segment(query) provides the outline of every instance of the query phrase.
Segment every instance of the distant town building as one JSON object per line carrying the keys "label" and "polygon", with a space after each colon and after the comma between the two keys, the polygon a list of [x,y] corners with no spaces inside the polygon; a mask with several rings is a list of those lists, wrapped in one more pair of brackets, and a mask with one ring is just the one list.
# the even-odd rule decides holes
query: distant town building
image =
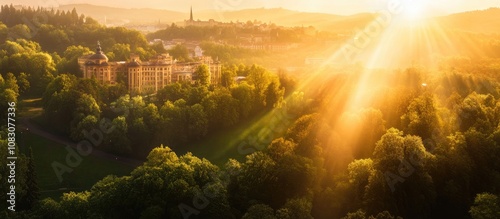
{"label": "distant town building", "polygon": [[256,43],[242,43],[238,45],[240,47],[253,50],[258,50],[277,51],[285,51],[297,48],[300,46],[296,43],[281,44],[271,43],[260,43],[262,44]]}
{"label": "distant town building", "polygon": [[203,57],[203,51],[200,46],[196,46],[194,49],[194,57],[198,58]]}
{"label": "distant town building", "polygon": [[221,63],[217,60],[214,61],[211,57],[201,56],[196,57],[196,61],[192,62],[184,62],[180,63],[175,60],[168,54],[161,54],[148,61],[141,61],[138,55],[131,54],[129,61],[122,61],[110,62],[108,58],[103,52],[99,42],[98,42],[95,54],[83,56],[78,59],[78,63],[83,72],[83,78],[94,78],[102,83],[109,84],[115,84],[122,80],[128,87],[131,94],[146,94],[155,93],[170,83],[174,83],[180,81],[187,81],[194,84],[193,74],[199,66],[203,64],[207,65],[210,71],[211,81],[212,84],[219,84],[221,77]]}
{"label": "distant town building", "polygon": [[[228,26],[241,25],[244,23],[238,22],[239,23],[227,22],[222,22],[216,21],[213,19],[209,19],[208,21],[194,20],[192,7],[191,7],[189,20],[184,20],[183,25],[186,26],[195,26],[202,27],[221,26]],[[181,25],[182,25],[182,21],[181,23],[177,23]]]}
{"label": "distant town building", "polygon": [[159,44],[162,45],[165,50],[169,50],[173,48],[178,45],[182,45],[188,49],[189,55],[192,58],[199,58],[203,57],[203,50],[200,46],[200,43],[197,41],[187,41],[184,39],[173,39],[169,41],[164,41],[160,39],[154,39],[148,43],[151,45]]}

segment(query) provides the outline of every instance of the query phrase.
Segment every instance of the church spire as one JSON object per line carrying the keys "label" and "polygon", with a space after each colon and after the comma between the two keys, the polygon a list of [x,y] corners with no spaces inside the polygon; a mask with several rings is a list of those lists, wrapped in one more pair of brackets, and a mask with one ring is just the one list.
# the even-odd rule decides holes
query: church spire
{"label": "church spire", "polygon": [[191,5],[190,16],[190,21],[193,21],[193,16],[192,7]]}

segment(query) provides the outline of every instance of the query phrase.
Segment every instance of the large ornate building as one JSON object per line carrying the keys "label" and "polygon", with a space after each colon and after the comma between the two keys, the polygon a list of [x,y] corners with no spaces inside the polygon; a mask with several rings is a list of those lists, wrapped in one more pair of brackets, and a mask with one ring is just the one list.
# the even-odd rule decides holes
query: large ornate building
{"label": "large ornate building", "polygon": [[95,54],[87,55],[79,58],[78,62],[83,72],[83,78],[94,78],[103,83],[111,84],[115,84],[121,81],[125,82],[130,92],[134,94],[147,94],[154,93],[171,83],[182,81],[186,81],[194,83],[193,74],[199,66],[203,64],[207,65],[210,72],[210,80],[212,84],[219,84],[221,77],[221,66],[220,62],[212,60],[212,58],[204,56],[200,57],[194,62],[178,62],[167,54],[161,54],[148,61],[141,61],[137,55],[132,54],[129,61],[124,61],[110,62],[107,57],[103,52],[98,41],[98,43]]}

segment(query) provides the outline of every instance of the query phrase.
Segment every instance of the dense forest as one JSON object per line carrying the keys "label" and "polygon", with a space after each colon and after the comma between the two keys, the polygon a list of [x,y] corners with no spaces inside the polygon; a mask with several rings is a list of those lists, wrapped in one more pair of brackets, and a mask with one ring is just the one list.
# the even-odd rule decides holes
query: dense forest
{"label": "dense forest", "polygon": [[[494,57],[448,57],[441,60],[436,68],[415,66],[399,69],[368,69],[359,64],[312,68],[307,77],[297,78],[282,71],[275,73],[259,65],[224,65],[221,86],[213,86],[201,80],[194,84],[176,83],[168,85],[153,96],[130,96],[124,84],[103,85],[92,79],[80,79],[76,58],[91,51],[89,47],[99,40],[105,45],[117,45],[115,56],[144,51],[145,56],[159,52],[149,45],[141,33],[121,28],[106,28],[75,12],[61,12],[42,9],[16,9],[11,6],[2,6],[0,32],[5,34],[0,49],[0,104],[4,110],[8,104],[32,96],[41,98],[43,113],[38,119],[51,131],[78,141],[84,138],[83,134],[105,120],[115,129],[105,137],[100,149],[114,154],[146,159],[127,176],[109,175],[82,192],[67,192],[58,200],[51,198],[40,199],[33,162],[37,155],[29,152],[18,157],[18,212],[10,212],[3,207],[0,218],[268,218],[272,219],[343,218],[349,219],[378,218],[500,218],[500,61]],[[215,132],[230,130],[245,120],[279,110],[290,116],[280,117],[267,128],[278,129],[274,124],[290,121],[290,126],[262,147],[255,141],[250,143],[251,150],[244,151],[244,160],[229,159],[221,166],[191,153],[179,154],[174,151],[194,141],[203,140]],[[35,29],[18,21],[38,15],[48,18]],[[8,167],[2,164],[0,190],[8,191],[5,175]],[[6,129],[2,127],[0,144],[3,149],[7,147]],[[6,164],[7,150],[0,150],[0,161]],[[202,66],[195,73],[201,78],[207,69]],[[245,76],[246,80],[238,83],[231,79],[237,76]],[[0,122],[6,125],[6,116],[1,114]],[[7,200],[5,191],[0,197]],[[51,44],[60,39],[68,40]]]}
{"label": "dense forest", "polygon": [[[372,92],[383,94],[368,107],[354,111],[346,111],[340,106],[348,104],[347,97],[338,95],[344,89],[350,90],[362,73],[353,68],[350,73],[337,73],[325,78],[307,95],[312,101],[302,103],[308,110],[302,110],[284,136],[276,139],[262,150],[249,154],[243,162],[231,159],[223,166],[216,166],[206,159],[201,159],[190,154],[178,155],[168,147],[161,146],[150,151],[145,163],[133,171],[130,176],[120,177],[109,176],[94,185],[92,189],[79,193],[66,193],[59,202],[49,199],[41,200],[32,210],[24,212],[25,216],[48,218],[65,218],[70,216],[116,218],[124,217],[143,218],[213,218],[341,218],[396,218],[431,218],[454,217],[495,218],[499,212],[498,198],[500,141],[500,82],[480,72],[472,75],[464,71],[472,64],[430,73],[423,69],[411,68],[401,71],[380,71],[370,77],[386,76],[392,79],[382,86],[375,87]],[[180,114],[195,115],[198,110],[209,109],[205,102],[209,99],[218,99],[229,104],[235,90],[245,91],[242,86],[253,87],[243,82],[227,91],[214,91],[201,101],[174,99],[158,99],[153,101],[164,103],[158,114],[160,123],[165,119],[186,119]],[[113,105],[125,107],[132,102],[137,102],[128,116],[117,115],[113,122],[118,127],[148,126],[156,109],[155,103],[145,105],[139,97],[121,96]],[[173,134],[182,142],[183,135],[196,135],[204,132],[188,128]],[[205,121],[207,125],[231,125],[235,118],[228,115],[225,121]],[[131,138],[115,147],[123,149],[126,144],[135,147]],[[484,67],[497,74],[496,61]],[[181,90],[185,85],[175,84],[165,90]],[[92,100],[90,95],[83,95],[77,102]],[[73,79],[63,75],[54,81]],[[240,109],[239,113],[250,110],[235,106],[230,109]],[[99,106],[95,100],[95,104],[82,104],[86,106]],[[200,87],[184,87],[193,91]],[[338,108],[331,108],[332,101]]]}
{"label": "dense forest", "polygon": [[91,53],[98,40],[106,50],[106,55],[112,60],[126,60],[125,54],[136,53],[142,60],[147,60],[155,54],[165,52],[163,48],[149,45],[144,35],[139,32],[120,27],[108,28],[99,24],[92,18],[77,14],[76,10],[64,11],[25,7],[18,9],[11,5],[3,5],[0,12],[0,42],[4,42],[0,46],[0,73],[5,74],[11,72],[18,78],[23,72],[31,85],[27,92],[31,94],[41,94],[50,81],[59,74],[70,73],[79,76],[80,72],[77,60],[82,55]]}

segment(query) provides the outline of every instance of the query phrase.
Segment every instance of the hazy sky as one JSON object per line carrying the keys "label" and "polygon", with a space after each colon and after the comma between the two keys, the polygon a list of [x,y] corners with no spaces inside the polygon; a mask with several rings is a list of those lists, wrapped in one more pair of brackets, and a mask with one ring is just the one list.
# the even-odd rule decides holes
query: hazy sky
{"label": "hazy sky", "polygon": [[[379,10],[386,9],[388,0],[266,0],[168,0],[129,0],[113,1],[109,0],[105,1],[101,0],[0,0],[0,4],[17,4],[47,6],[54,6],[67,4],[84,3],[126,8],[151,8],[164,9],[187,12],[192,4],[194,10],[204,10],[208,9],[223,10],[235,10],[249,8],[275,8],[280,7],[298,11],[317,12],[348,15],[363,12],[374,12]],[[435,13],[449,13],[482,9],[493,7],[500,7],[500,0],[412,0],[415,1],[424,2],[427,11],[431,11]],[[398,0],[401,1],[413,1],[411,0]]]}

